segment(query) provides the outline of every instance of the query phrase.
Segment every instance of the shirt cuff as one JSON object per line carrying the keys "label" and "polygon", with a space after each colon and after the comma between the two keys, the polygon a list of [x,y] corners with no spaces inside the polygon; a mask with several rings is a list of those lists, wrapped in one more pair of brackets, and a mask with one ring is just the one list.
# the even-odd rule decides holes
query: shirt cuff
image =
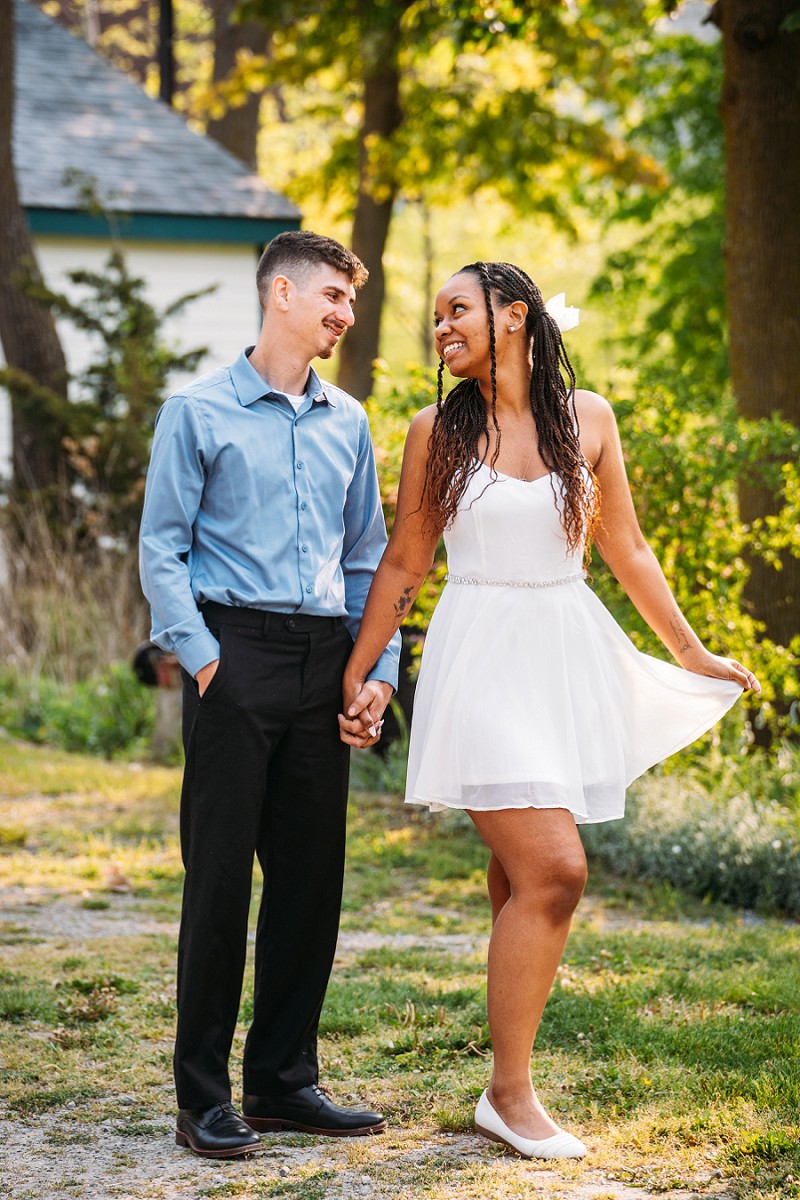
{"label": "shirt cuff", "polygon": [[399,671],[399,654],[393,653],[391,643],[389,647],[385,650],[367,676],[367,679],[388,683],[396,693],[397,688]]}
{"label": "shirt cuff", "polygon": [[176,651],[179,662],[190,675],[194,678],[200,669],[220,657],[220,649],[219,642],[207,629],[188,638]]}

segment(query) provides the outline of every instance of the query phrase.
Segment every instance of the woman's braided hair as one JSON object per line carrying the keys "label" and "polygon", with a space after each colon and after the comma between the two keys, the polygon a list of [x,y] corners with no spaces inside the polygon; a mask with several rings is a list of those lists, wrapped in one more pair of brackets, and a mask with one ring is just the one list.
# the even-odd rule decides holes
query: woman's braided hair
{"label": "woman's braided hair", "polygon": [[[491,369],[491,421],[495,434],[495,447],[489,465],[493,467],[499,454],[501,435],[496,408],[496,341],[492,294],[505,306],[519,300],[527,304],[526,329],[531,344],[532,366],[529,400],[536,425],[539,452],[546,466],[562,482],[563,504],[559,504],[569,550],[575,551],[586,537],[587,554],[599,517],[599,486],[580,449],[574,399],[575,375],[555,320],[545,308],[541,291],[524,271],[512,264],[475,262],[456,272],[477,275],[484,291],[488,317]],[[478,448],[482,435],[488,440],[487,409],[479,383],[474,378],[460,381],[445,398],[443,394],[444,361],[439,361],[437,411],[429,442],[429,455],[423,494],[431,520],[442,530],[453,520],[466,487],[482,460]]]}

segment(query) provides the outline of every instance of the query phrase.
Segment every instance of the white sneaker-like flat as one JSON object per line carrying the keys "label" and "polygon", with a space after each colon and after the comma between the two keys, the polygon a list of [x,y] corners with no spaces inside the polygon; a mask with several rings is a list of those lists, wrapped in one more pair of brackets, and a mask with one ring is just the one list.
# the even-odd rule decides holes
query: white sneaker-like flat
{"label": "white sneaker-like flat", "polygon": [[512,1131],[497,1113],[489,1101],[487,1091],[484,1091],[478,1103],[475,1114],[475,1127],[478,1132],[489,1139],[506,1145],[524,1157],[542,1159],[569,1158],[582,1158],[588,1153],[585,1145],[577,1138],[563,1130],[548,1138],[541,1140],[528,1139]]}

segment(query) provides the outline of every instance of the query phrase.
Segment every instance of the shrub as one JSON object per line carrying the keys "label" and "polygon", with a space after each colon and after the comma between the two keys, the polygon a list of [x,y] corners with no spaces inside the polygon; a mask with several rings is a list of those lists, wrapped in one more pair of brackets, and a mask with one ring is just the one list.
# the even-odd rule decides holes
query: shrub
{"label": "shrub", "polygon": [[[630,789],[625,820],[583,827],[582,834],[590,858],[617,873],[641,879],[664,882],[690,894],[749,909],[800,916],[800,756],[784,747],[772,762],[763,755],[746,763],[719,766],[715,776],[709,768],[649,776]],[[719,798],[720,783],[724,780],[723,793],[734,778],[739,786],[726,798]]]}
{"label": "shrub", "polygon": [[98,675],[69,686],[44,678],[21,678],[8,675],[0,677],[0,724],[10,733],[38,743],[53,745],[67,750],[88,752],[109,758],[122,753],[139,753],[147,744],[152,734],[154,722],[154,697],[152,689],[143,687],[126,664],[114,664]]}

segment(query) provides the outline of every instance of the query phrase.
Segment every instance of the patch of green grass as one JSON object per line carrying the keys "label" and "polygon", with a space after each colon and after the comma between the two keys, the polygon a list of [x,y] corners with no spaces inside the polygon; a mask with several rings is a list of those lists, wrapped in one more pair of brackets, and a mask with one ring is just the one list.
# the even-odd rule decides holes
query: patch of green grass
{"label": "patch of green grass", "polygon": [[20,1116],[41,1114],[57,1108],[62,1108],[71,1101],[85,1101],[102,1094],[102,1088],[87,1085],[77,1086],[72,1082],[53,1087],[43,1087],[40,1075],[30,1081],[40,1085],[24,1094],[13,1098],[14,1112]]}
{"label": "patch of green grass", "polygon": [[53,989],[42,982],[33,981],[21,974],[5,970],[0,973],[0,1020],[13,1023],[19,1023],[27,1020],[44,1021],[53,1019],[57,1013],[57,1002]]}
{"label": "patch of green grass", "polygon": [[329,1190],[331,1182],[335,1179],[335,1172],[328,1170],[321,1170],[306,1174],[298,1181],[289,1180],[283,1181],[268,1185],[262,1194],[268,1197],[295,1197],[299,1200],[325,1200],[330,1194]]}
{"label": "patch of green grass", "polygon": [[80,1129],[56,1129],[48,1132],[46,1139],[50,1145],[62,1147],[81,1145],[93,1145],[95,1138],[91,1131]]}

